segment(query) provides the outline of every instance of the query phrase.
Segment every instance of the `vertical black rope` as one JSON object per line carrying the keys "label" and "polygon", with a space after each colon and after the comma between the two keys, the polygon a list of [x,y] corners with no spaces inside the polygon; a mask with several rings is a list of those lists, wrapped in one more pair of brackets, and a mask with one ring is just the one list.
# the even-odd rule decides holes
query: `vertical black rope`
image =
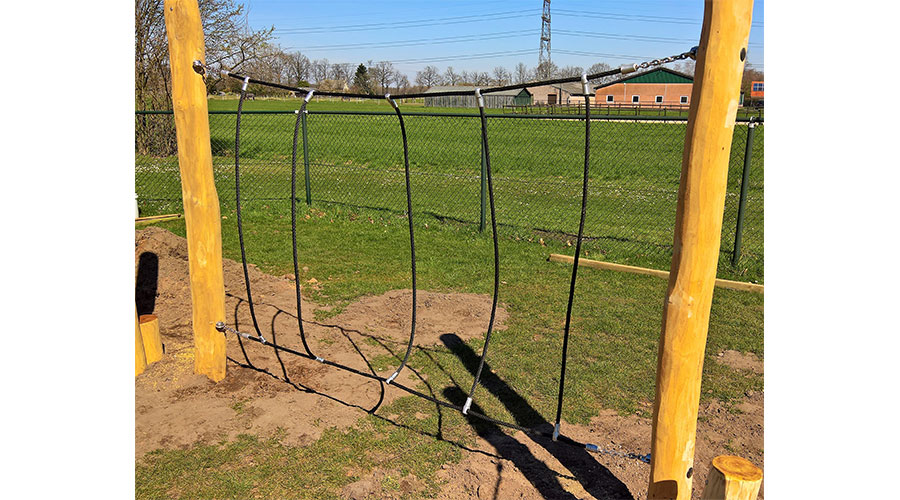
{"label": "vertical black rope", "polygon": [[585,107],[586,111],[585,122],[585,146],[583,176],[583,183],[580,219],[571,278],[565,322],[558,396],[554,433],[554,440],[559,434],[559,430],[563,403],[564,385],[566,369],[568,343],[570,331],[571,317],[578,268],[584,229],[587,202],[590,153],[590,106],[589,95],[585,91]]}
{"label": "vertical black rope", "polygon": [[492,179],[490,156],[488,144],[487,125],[483,99],[480,91],[476,89],[476,99],[478,100],[481,125],[481,135],[485,158],[485,168],[488,190],[493,240],[494,262],[494,282],[491,312],[482,353],[472,386],[462,412],[466,414],[471,404],[477,387],[480,381],[488,350],[493,328],[498,300],[499,284],[499,256],[498,237]]}
{"label": "vertical black rope", "polygon": [[[258,335],[263,339],[255,313],[248,270],[243,234],[240,188],[240,169],[239,164],[240,142],[240,124],[242,112],[242,108],[246,93],[247,80],[245,80],[240,97],[236,117],[235,156],[235,179],[236,201],[236,211],[237,225],[244,277],[248,303],[253,325]],[[246,351],[244,352],[245,359],[247,357]],[[242,343],[241,347],[243,351]],[[249,359],[247,359],[249,365]]]}
{"label": "vertical black rope", "polygon": [[398,117],[400,126],[403,146],[406,190],[407,211],[411,256],[412,286],[412,312],[409,342],[402,362],[392,375],[386,379],[386,383],[390,384],[399,374],[407,364],[414,342],[416,323],[417,289],[417,280],[414,235],[410,177],[409,156],[407,138],[403,116],[396,102],[387,94],[385,97],[393,107]]}
{"label": "vertical black rope", "polygon": [[300,279],[298,259],[297,234],[296,215],[296,173],[298,136],[302,120],[305,114],[309,99],[314,91],[310,91],[304,100],[298,113],[294,129],[292,154],[291,177],[291,216],[293,261],[295,283],[297,316],[299,331],[302,343],[306,353],[313,357],[318,358],[311,351],[306,339],[302,318],[301,305],[301,294]]}

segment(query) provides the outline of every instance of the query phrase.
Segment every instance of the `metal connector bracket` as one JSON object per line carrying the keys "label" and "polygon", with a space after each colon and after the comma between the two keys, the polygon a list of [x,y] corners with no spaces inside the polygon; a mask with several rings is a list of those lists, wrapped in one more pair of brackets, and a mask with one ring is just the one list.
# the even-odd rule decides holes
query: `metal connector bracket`
{"label": "metal connector bracket", "polygon": [[313,95],[315,91],[315,89],[311,89],[307,94],[305,98],[304,97],[304,102],[308,103]]}
{"label": "metal connector bracket", "polygon": [[474,92],[475,92],[475,96],[477,99],[478,104],[479,108],[483,108],[485,107],[484,100],[483,96],[482,96],[480,88],[476,88]]}
{"label": "metal connector bracket", "polygon": [[595,452],[599,452],[600,450],[598,446],[593,444],[587,443],[586,445],[585,443],[585,447],[588,451]]}
{"label": "metal connector bracket", "polygon": [[633,72],[637,70],[639,65],[637,64],[634,64],[630,65],[624,65],[619,68],[620,73],[623,74],[627,74]]}
{"label": "metal connector bracket", "polygon": [[250,77],[248,76],[244,78],[242,87],[242,91],[246,91],[247,88],[250,80]]}
{"label": "metal connector bracket", "polygon": [[325,360],[323,358],[316,356],[315,360],[321,363],[323,363]]}
{"label": "metal connector bracket", "polygon": [[389,93],[385,93],[385,99],[390,103],[395,110],[399,112],[399,109],[397,103],[392,99],[391,98]]}
{"label": "metal connector bracket", "polygon": [[581,80],[583,92],[584,95],[588,95],[590,94],[588,81],[586,73],[582,73]]}
{"label": "metal connector bracket", "polygon": [[553,441],[557,441],[558,436],[560,435],[560,424],[556,423],[554,427],[554,430],[552,435],[552,439]]}
{"label": "metal connector bracket", "polygon": [[462,413],[463,415],[467,415],[467,413],[470,408],[473,401],[471,397],[468,397],[462,409]]}
{"label": "metal connector bracket", "polygon": [[385,383],[389,385],[399,374],[400,373],[395,371],[390,377],[385,380]]}

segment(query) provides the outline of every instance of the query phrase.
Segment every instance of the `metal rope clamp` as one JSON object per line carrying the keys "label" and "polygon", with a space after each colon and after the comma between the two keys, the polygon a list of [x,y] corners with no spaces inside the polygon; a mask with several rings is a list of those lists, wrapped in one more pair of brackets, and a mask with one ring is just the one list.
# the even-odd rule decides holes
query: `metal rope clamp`
{"label": "metal rope clamp", "polygon": [[242,88],[242,92],[246,90],[248,86],[250,79],[250,77],[248,76],[244,78]]}
{"label": "metal rope clamp", "polygon": [[399,109],[397,103],[390,97],[390,93],[386,93],[384,97],[392,106],[395,110],[399,112]]}
{"label": "metal rope clamp", "polygon": [[479,108],[485,108],[484,99],[481,93],[481,89],[477,87],[474,91],[474,94],[477,99],[478,104]]}
{"label": "metal rope clamp", "polygon": [[581,74],[581,81],[582,85],[583,93],[586,96],[590,94],[589,90],[589,86],[586,73]]}

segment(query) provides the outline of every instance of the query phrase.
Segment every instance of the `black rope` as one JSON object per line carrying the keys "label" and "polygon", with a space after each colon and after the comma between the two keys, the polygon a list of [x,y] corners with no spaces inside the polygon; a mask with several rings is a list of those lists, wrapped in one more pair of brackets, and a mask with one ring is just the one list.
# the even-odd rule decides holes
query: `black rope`
{"label": "black rope", "polygon": [[291,185],[291,215],[292,237],[293,262],[295,282],[296,300],[298,326],[302,344],[305,350],[310,356],[317,357],[312,352],[307,342],[302,320],[301,303],[301,294],[300,279],[298,259],[296,213],[296,173],[298,136],[302,120],[305,115],[308,102],[312,94],[311,90],[304,100],[298,112],[294,130],[292,154]]}
{"label": "black rope", "polygon": [[576,243],[566,314],[562,351],[561,366],[558,395],[557,408],[554,430],[554,439],[559,432],[563,402],[564,386],[566,370],[567,354],[571,320],[571,315],[575,291],[576,281],[584,229],[588,194],[588,186],[590,151],[590,110],[589,95],[584,94],[586,115],[585,124],[585,145],[583,175],[583,183],[580,220]]}
{"label": "black rope", "polygon": [[412,314],[409,340],[406,352],[401,363],[392,375],[384,381],[389,384],[396,378],[406,365],[411,353],[414,341],[416,323],[417,289],[417,280],[415,250],[410,175],[409,157],[407,137],[404,120],[398,105],[388,94],[386,98],[394,108],[398,118],[400,126],[403,146],[408,223],[411,255],[412,289]]}
{"label": "black rope", "polygon": [[[253,326],[258,335],[265,341],[260,330],[255,312],[250,283],[242,226],[242,214],[240,190],[240,168],[239,164],[240,146],[240,127],[242,108],[246,93],[247,83],[250,79],[244,79],[245,83],[242,88],[236,116],[235,153],[235,180],[236,202],[236,214],[239,243],[241,254],[246,293]],[[243,353],[249,364],[246,352]]]}
{"label": "black rope", "polygon": [[[333,97],[341,97],[365,99],[386,99],[389,95],[394,99],[400,99],[430,97],[459,96],[475,95],[475,89],[471,90],[458,90],[427,93],[394,94],[367,94],[330,91],[316,91],[318,95]],[[576,82],[581,81],[581,76],[567,77],[485,88],[480,90],[483,94],[547,85]],[[222,75],[256,84],[278,89],[301,93],[308,93],[312,88],[297,87],[255,79],[240,74],[222,71]],[[588,75],[588,80],[593,80],[623,73],[622,67]]]}
{"label": "black rope", "polygon": [[499,258],[498,235],[496,219],[491,167],[487,131],[487,123],[483,100],[480,94],[477,94],[481,124],[481,136],[485,159],[485,169],[487,182],[492,229],[494,258],[494,280],[493,293],[490,317],[481,356],[474,380],[462,413],[467,413],[480,380],[487,355],[497,308],[499,287]]}

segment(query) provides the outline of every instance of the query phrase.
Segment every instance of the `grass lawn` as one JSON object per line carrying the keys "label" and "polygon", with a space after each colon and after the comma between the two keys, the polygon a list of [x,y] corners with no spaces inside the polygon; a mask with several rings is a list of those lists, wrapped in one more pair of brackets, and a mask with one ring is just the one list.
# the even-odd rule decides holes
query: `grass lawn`
{"label": "grass lawn", "polygon": [[[685,128],[684,123],[599,120],[592,122],[592,159],[586,235],[592,239],[587,248],[594,256],[614,262],[664,269],[668,269]],[[576,233],[580,202],[584,131],[583,121],[570,119],[498,118],[489,119],[488,129],[498,220],[507,232],[529,232],[534,228],[558,235]],[[310,104],[308,133],[311,197],[317,202],[330,202],[397,212],[405,209],[402,145],[397,121],[386,102],[345,103],[330,101]],[[480,217],[481,170],[480,127],[478,117],[406,116],[415,211],[477,225]],[[738,124],[732,146],[721,250],[719,277],[763,283],[763,126],[756,129],[743,238],[743,257],[737,268],[730,265],[748,127]],[[290,195],[290,164],[295,114],[244,114],[241,123],[242,193],[244,199],[288,199]],[[136,185],[144,215],[181,211],[177,160],[174,156],[160,157],[137,155]],[[224,204],[233,203],[233,179],[235,115],[212,114],[209,121],[219,195]],[[260,100],[246,102],[248,110],[294,109],[298,101]],[[386,115],[321,114],[317,111],[356,109],[358,105]],[[298,196],[304,197],[302,145],[298,149]],[[211,107],[232,108],[235,100],[210,99]],[[171,120],[169,115],[152,115],[140,119]],[[422,106],[404,105],[403,110],[423,110]]]}
{"label": "grass lawn", "polygon": [[[412,396],[397,400],[378,414],[399,414],[404,427],[387,424],[376,416],[366,416],[349,430],[328,432],[309,448],[291,448],[274,438],[246,437],[231,443],[152,453],[138,463],[136,473],[139,498],[163,497],[173,490],[187,497],[244,497],[249,496],[331,498],[366,470],[389,460],[400,476],[410,471],[427,484],[426,495],[437,493],[435,474],[442,462],[459,460],[463,454],[455,445],[431,437],[439,432],[446,438],[464,443],[474,440],[474,433],[460,415],[447,411],[440,430],[435,417],[419,420],[411,415],[434,407]],[[657,278],[583,268],[579,273],[570,343],[564,420],[584,424],[604,407],[648,417],[653,396],[657,346],[666,281]],[[508,329],[495,332],[488,358],[487,377],[501,381],[518,395],[520,402],[544,417],[552,420],[558,381],[559,359],[570,266],[545,262],[549,253],[573,254],[563,239],[547,239],[544,247],[533,233],[506,232],[501,239],[501,302],[510,314]],[[319,303],[334,306],[333,315],[358,297],[410,286],[407,220],[396,213],[317,203],[311,210],[300,204],[298,223],[301,262],[322,285],[310,298]],[[419,288],[432,291],[490,293],[492,286],[492,244],[489,232],[479,234],[477,227],[420,214],[415,217]],[[763,295],[716,288],[713,302],[701,398],[727,401],[763,387],[763,376],[738,373],[711,360],[722,348],[763,354]],[[273,276],[292,272],[289,204],[281,201],[249,201],[244,204],[245,237],[248,259]],[[481,339],[469,343],[414,351],[409,366],[426,376],[435,393],[451,394],[457,386],[467,388],[473,378],[465,362],[480,353]],[[225,208],[222,231],[225,257],[240,260],[233,210]],[[524,413],[505,406],[484,389],[476,400],[487,414],[509,421]],[[184,220],[158,224],[184,236]],[[519,424],[532,425],[539,422],[519,420]],[[396,358],[375,361],[397,363]]]}

